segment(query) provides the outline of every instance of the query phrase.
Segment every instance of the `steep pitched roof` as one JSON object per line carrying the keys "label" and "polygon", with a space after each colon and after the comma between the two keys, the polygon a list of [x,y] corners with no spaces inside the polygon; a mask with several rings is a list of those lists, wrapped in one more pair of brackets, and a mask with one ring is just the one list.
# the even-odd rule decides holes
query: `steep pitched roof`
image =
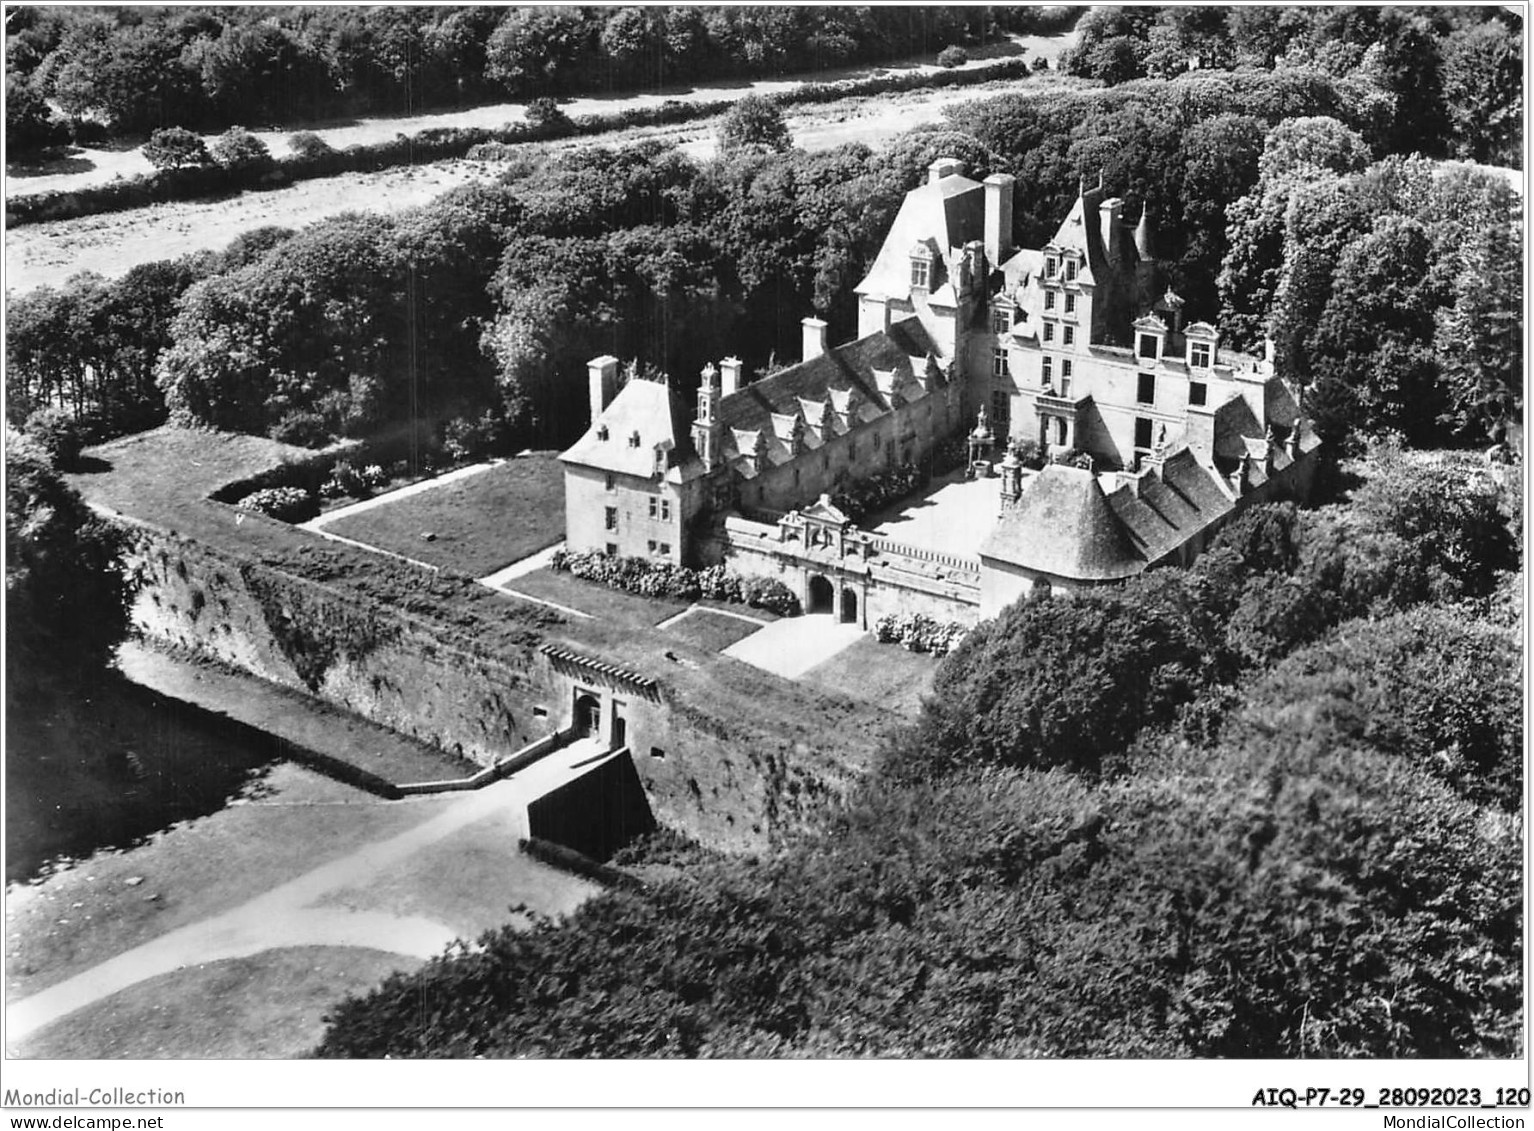
{"label": "steep pitched roof", "polygon": [[718,400],[718,416],[725,427],[724,457],[747,479],[756,474],[751,448],[742,444],[741,437],[765,436],[763,448],[767,466],[777,466],[795,457],[791,441],[785,434],[785,421],[803,415],[802,442],[806,450],[814,450],[830,439],[887,414],[897,407],[920,399],[942,383],[941,371],[930,361],[937,349],[918,319],[911,317],[762,379]]}
{"label": "steep pitched roof", "polygon": [[1024,490],[1016,508],[1005,513],[981,547],[979,555],[1061,578],[1083,581],[1121,580],[1144,570],[1147,560],[1137,553],[1092,471],[1054,463],[1043,469]]}
{"label": "steep pitched roof", "polygon": [[1228,515],[1238,505],[1220,487],[1215,478],[1217,473],[1198,463],[1192,451],[1185,447],[1166,458],[1158,472],[1140,475],[1137,493],[1125,484],[1107,498],[1138,553],[1150,564],[1170,555],[1200,532]]}
{"label": "steep pitched roof", "polygon": [[657,448],[667,452],[666,465],[692,457],[688,430],[679,401],[667,384],[647,380],[630,380],[577,442],[559,457],[562,461],[609,471],[644,477],[655,476],[657,469]]}
{"label": "steep pitched roof", "polygon": [[908,298],[911,290],[910,250],[919,242],[931,241],[936,253],[930,291],[939,292],[945,280],[944,260],[950,249],[962,247],[968,241],[984,239],[984,186],[962,175],[955,174],[925,183],[908,193],[868,273],[855,289],[858,294],[870,294],[885,298]]}

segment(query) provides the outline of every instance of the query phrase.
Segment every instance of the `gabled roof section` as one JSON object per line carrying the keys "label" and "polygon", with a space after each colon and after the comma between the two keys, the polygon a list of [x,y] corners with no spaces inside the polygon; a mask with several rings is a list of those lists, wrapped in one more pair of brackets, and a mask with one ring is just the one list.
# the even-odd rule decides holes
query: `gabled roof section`
{"label": "gabled roof section", "polygon": [[1126,484],[1107,497],[1137,552],[1152,564],[1170,555],[1202,531],[1223,519],[1236,505],[1215,480],[1216,472],[1198,463],[1191,449],[1184,447],[1166,458],[1158,470],[1140,475],[1137,493]]}
{"label": "gabled roof section", "polygon": [[[936,348],[917,318],[911,316],[885,330],[874,333],[773,374],[719,400],[718,415],[725,428],[725,458],[733,462],[751,453],[740,438],[761,432],[766,438],[766,464],[774,467],[794,457],[793,444],[782,435],[786,422],[803,417],[803,446],[811,451],[830,439],[885,415],[897,406],[927,396],[937,369],[930,360]],[[737,463],[737,469],[750,476],[756,469]],[[926,368],[921,379],[912,368],[920,362]],[[882,382],[876,373],[886,374]]]}
{"label": "gabled roof section", "polygon": [[563,462],[648,478],[657,475],[657,451],[668,453],[661,468],[693,457],[681,405],[668,385],[660,382],[636,379],[628,382],[576,444],[559,456]]}
{"label": "gabled roof section", "polygon": [[1109,581],[1130,577],[1144,569],[1148,561],[1137,552],[1092,471],[1055,463],[1044,468],[1025,488],[1017,506],[1004,514],[980,549],[980,555],[1055,577],[1080,581]]}
{"label": "gabled roof section", "polygon": [[882,298],[908,299],[911,291],[910,252],[917,243],[927,243],[935,252],[930,292],[938,292],[946,282],[945,261],[948,252],[970,241],[984,239],[984,188],[980,183],[956,173],[921,185],[908,193],[869,272],[855,289],[858,294],[867,294]]}

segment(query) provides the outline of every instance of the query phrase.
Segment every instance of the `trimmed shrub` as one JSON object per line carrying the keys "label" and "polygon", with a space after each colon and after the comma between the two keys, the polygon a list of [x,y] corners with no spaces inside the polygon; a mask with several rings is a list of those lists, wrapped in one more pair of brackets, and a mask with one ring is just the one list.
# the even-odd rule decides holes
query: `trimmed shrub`
{"label": "trimmed shrub", "polygon": [[950,45],[942,50],[937,57],[937,63],[944,68],[955,68],[961,66],[969,61],[969,54],[963,47],[956,45]]}
{"label": "trimmed shrub", "polygon": [[910,651],[945,656],[961,642],[970,630],[970,626],[957,622],[940,622],[923,614],[888,614],[878,619],[875,626],[876,639],[881,643],[898,643]]}
{"label": "trimmed shrub", "polygon": [[259,489],[238,502],[238,507],[267,515],[284,522],[294,523],[305,521],[319,512],[314,496],[303,488],[289,487]]}
{"label": "trimmed shrub", "polygon": [[796,616],[800,611],[798,599],[787,586],[775,579],[762,577],[743,577],[721,566],[715,566],[700,572],[686,567],[634,557],[616,557],[592,551],[572,553],[561,549],[552,555],[549,568],[558,572],[568,572],[578,578],[652,598],[670,598],[691,601],[704,597],[761,608],[782,616]]}

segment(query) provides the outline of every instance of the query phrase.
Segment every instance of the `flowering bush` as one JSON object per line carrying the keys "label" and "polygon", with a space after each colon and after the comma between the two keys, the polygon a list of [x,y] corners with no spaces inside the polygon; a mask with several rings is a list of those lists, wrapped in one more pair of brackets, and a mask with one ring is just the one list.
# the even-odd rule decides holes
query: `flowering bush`
{"label": "flowering bush", "polygon": [[910,651],[945,656],[968,634],[969,627],[959,622],[940,622],[923,614],[886,615],[878,619],[875,626],[876,639],[881,643],[899,643]]}
{"label": "flowering bush", "polygon": [[787,586],[775,579],[760,577],[743,577],[721,566],[714,566],[702,571],[636,557],[618,557],[592,551],[572,553],[561,549],[551,556],[550,568],[589,581],[648,597],[674,598],[691,601],[703,597],[762,608],[782,616],[794,616],[801,612],[798,599]]}
{"label": "flowering bush", "polygon": [[312,517],[317,511],[314,497],[305,489],[294,487],[279,487],[257,490],[241,499],[238,505],[243,509],[255,511],[286,522],[300,522]]}
{"label": "flowering bush", "polygon": [[914,492],[921,484],[921,473],[912,465],[907,464],[850,484],[833,496],[832,503],[855,523],[864,517]]}

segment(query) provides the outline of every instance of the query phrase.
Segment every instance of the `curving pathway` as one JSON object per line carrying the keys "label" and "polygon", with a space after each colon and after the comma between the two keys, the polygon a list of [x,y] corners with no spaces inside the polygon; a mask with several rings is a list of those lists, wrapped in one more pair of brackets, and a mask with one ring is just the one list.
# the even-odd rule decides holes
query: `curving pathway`
{"label": "curving pathway", "polygon": [[428,918],[313,906],[327,893],[362,883],[404,862],[409,856],[494,813],[510,811],[515,815],[519,835],[527,836],[527,803],[590,769],[610,751],[591,740],[583,740],[553,753],[514,776],[471,793],[411,829],[324,864],[225,913],[170,932],[7,1006],[5,1035],[12,1056],[19,1042],[57,1020],[140,982],[192,965],[250,956],[270,949],[307,945],[364,947],[425,959],[440,954],[460,933]]}

